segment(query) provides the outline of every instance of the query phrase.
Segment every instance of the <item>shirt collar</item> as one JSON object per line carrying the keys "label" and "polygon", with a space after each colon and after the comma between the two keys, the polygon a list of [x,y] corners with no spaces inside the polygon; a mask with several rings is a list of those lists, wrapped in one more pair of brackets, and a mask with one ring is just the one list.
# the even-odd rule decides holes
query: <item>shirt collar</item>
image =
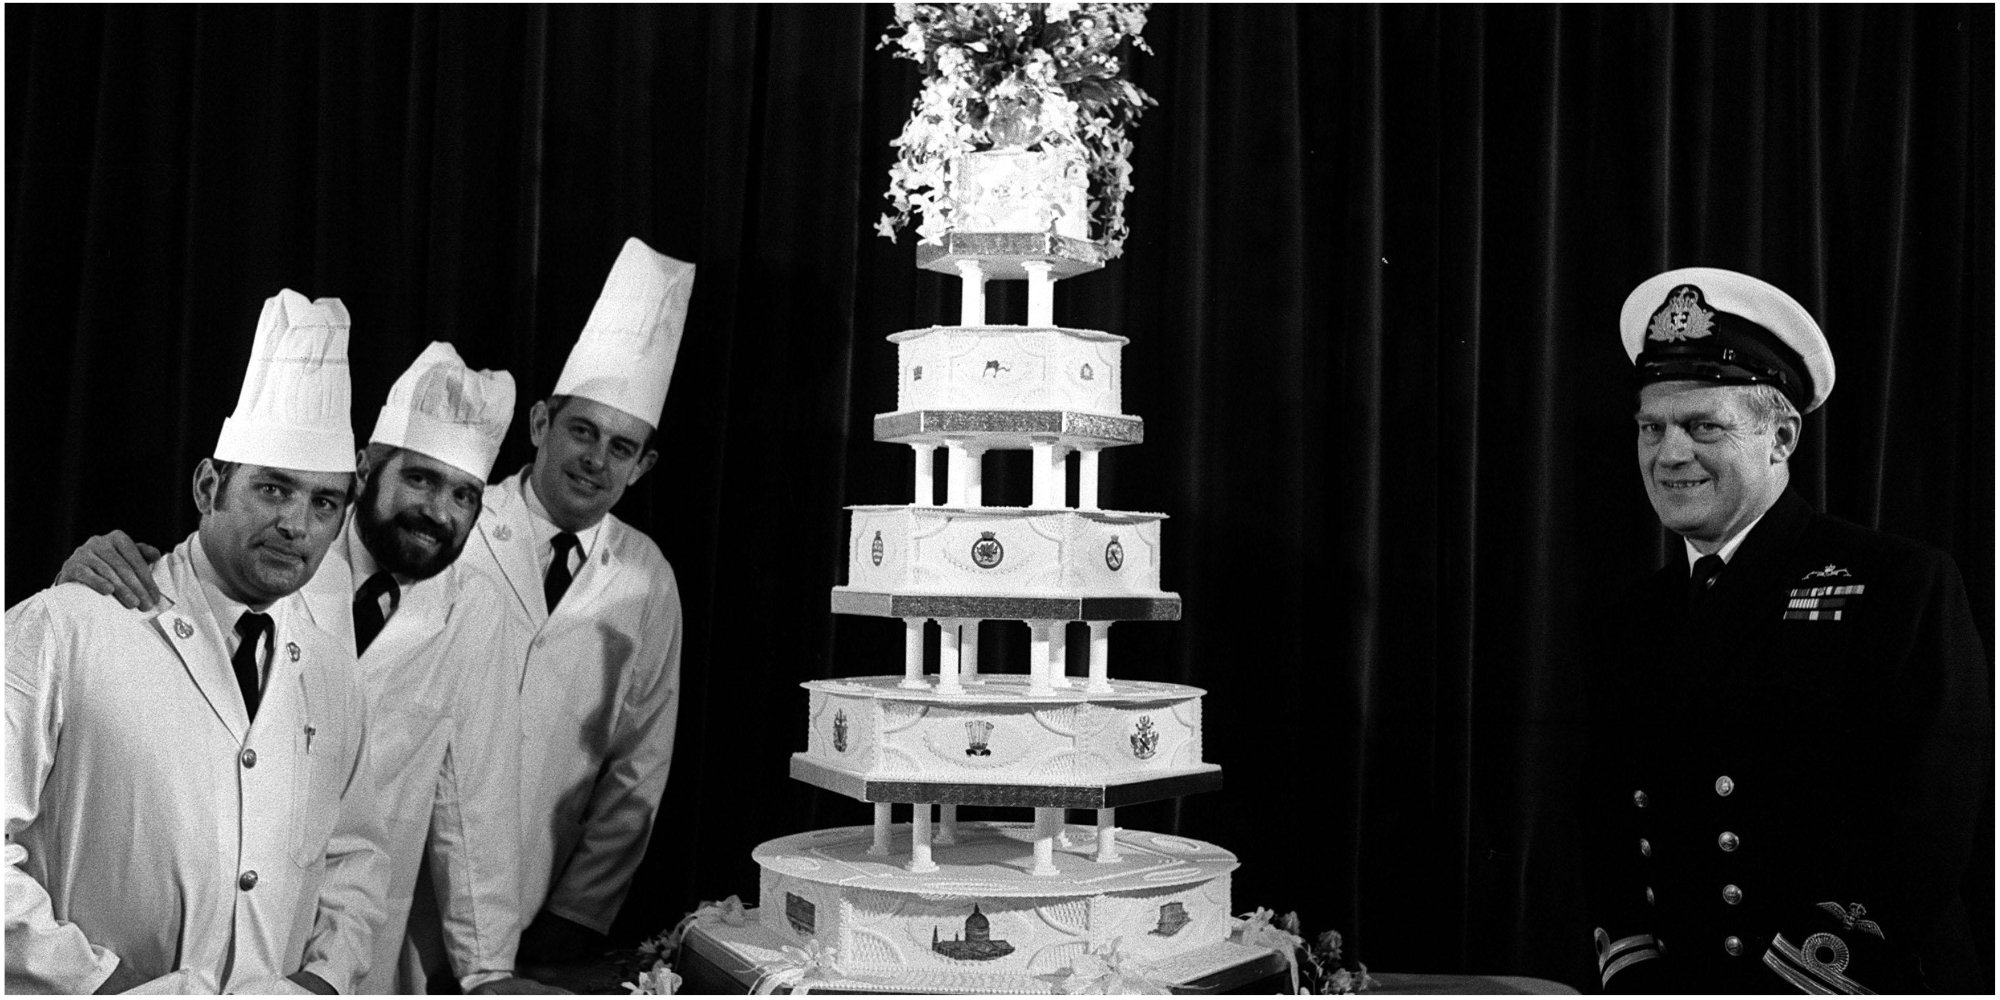
{"label": "shirt collar", "polygon": [[218,585],[219,577],[197,532],[192,549],[191,566],[225,642],[227,651],[233,654],[240,641],[236,628],[238,621],[247,610],[270,614],[276,621],[279,601],[260,609],[255,609],[226,595]]}
{"label": "shirt collar", "polygon": [[[522,493],[527,508],[536,526],[536,537],[540,546],[545,548],[551,545],[553,537],[563,530],[554,524],[537,494],[531,475],[532,465],[522,471]],[[583,562],[587,562],[594,550],[596,540],[604,523],[601,517],[598,522],[585,529],[573,532],[579,542],[579,552]]]}
{"label": "shirt collar", "polygon": [[[1765,512],[1760,514],[1727,540],[1717,552],[1726,566],[1748,535],[1769,511],[1768,507]],[[1691,578],[1694,564],[1703,556],[1688,539],[1683,538]]]}

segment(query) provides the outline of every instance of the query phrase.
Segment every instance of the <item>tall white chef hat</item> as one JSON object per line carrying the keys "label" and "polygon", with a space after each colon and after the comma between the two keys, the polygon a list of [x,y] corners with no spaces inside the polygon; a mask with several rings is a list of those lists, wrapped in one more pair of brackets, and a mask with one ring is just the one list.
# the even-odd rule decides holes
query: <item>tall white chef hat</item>
{"label": "tall white chef hat", "polygon": [[235,412],[225,419],[213,456],[219,460],[314,472],[354,472],[356,451],[351,424],[350,377],[346,354],[350,316],[337,298],[313,300],[287,288],[264,303]]}
{"label": "tall white chef hat", "polygon": [[554,394],[581,396],[632,414],[657,429],[676,359],[694,279],[695,265],[658,253],[636,238],[628,238],[611,270],[599,298],[557,382]]}
{"label": "tall white chef hat", "polygon": [[510,423],[515,399],[515,383],[507,371],[471,370],[449,343],[432,342],[395,382],[379,415],[370,441],[416,451],[469,473],[483,482],[489,474]]}

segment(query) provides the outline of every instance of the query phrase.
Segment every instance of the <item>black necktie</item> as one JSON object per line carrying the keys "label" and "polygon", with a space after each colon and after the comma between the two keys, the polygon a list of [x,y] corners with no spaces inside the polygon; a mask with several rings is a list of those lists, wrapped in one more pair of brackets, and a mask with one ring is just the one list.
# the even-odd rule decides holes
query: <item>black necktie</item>
{"label": "black necktie", "polygon": [[1693,606],[1699,603],[1713,587],[1716,579],[1724,567],[1724,561],[1717,553],[1701,556],[1694,564],[1689,582],[1689,605]]}
{"label": "black necktie", "polygon": [[563,530],[553,537],[554,556],[545,577],[545,597],[548,609],[552,614],[572,581],[572,574],[569,567],[569,552],[579,547],[580,543],[575,534]]}
{"label": "black necktie", "polygon": [[390,573],[383,571],[374,574],[366,580],[357,593],[353,613],[357,656],[365,651],[383,629],[387,617],[381,608],[380,597],[385,593],[390,596],[390,604],[392,611],[399,596],[399,587]]}
{"label": "black necktie", "polygon": [[258,654],[266,636],[273,631],[273,621],[269,615],[245,611],[234,627],[240,638],[239,646],[231,660],[249,718],[254,719],[260,700],[260,672],[258,662]]}

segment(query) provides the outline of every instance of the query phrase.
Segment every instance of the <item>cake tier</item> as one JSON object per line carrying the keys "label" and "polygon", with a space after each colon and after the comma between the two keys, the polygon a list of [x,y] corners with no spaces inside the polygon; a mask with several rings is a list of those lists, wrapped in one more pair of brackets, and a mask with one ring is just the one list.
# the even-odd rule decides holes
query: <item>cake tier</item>
{"label": "cake tier", "polygon": [[1067,410],[1109,416],[1121,416],[1121,350],[1127,338],[1102,332],[1049,326],[984,325],[980,326],[938,326],[896,333],[887,338],[899,346],[898,412],[926,409],[977,410]]}
{"label": "cake tier", "polygon": [[1059,410],[918,410],[876,415],[874,423],[875,440],[883,442],[940,446],[956,441],[990,450],[1027,450],[1039,441],[1051,441],[1065,449],[1098,449],[1143,442],[1144,421],[1132,416],[1107,416]]}
{"label": "cake tier", "polygon": [[921,268],[957,277],[962,276],[961,262],[978,262],[984,278],[1022,280],[1029,277],[1024,264],[1031,261],[1047,263],[1054,279],[1070,278],[1103,268],[1106,257],[1102,244],[1045,232],[981,233],[947,231],[935,242],[920,243],[916,250],[916,263]]}
{"label": "cake tier", "polygon": [[1157,597],[1028,597],[994,596],[965,593],[894,593],[834,587],[831,594],[830,610],[835,613],[906,619],[959,619],[1069,622],[1074,621],[1178,621],[1182,602],[1177,594],[1165,593]]}
{"label": "cake tier", "polygon": [[[1141,970],[1147,978],[1187,993],[1281,993],[1289,979],[1286,959],[1272,949],[1247,947],[1231,939],[1146,962]],[[960,967],[871,973],[817,973],[807,985],[814,993],[993,994],[1060,994],[1068,977],[1060,972],[1037,976],[982,972],[975,962]],[[688,927],[689,963],[709,962],[727,975],[733,974],[741,990],[756,987],[759,970],[783,968],[797,961],[783,949],[799,947],[789,927],[783,935],[761,926],[762,909],[751,909],[744,924],[733,925],[718,919],[705,919]],[[793,981],[788,977],[762,985],[776,985],[779,993]]]}
{"label": "cake tier", "polygon": [[849,589],[896,593],[961,593],[1000,596],[1090,597],[1109,596],[1160,597],[1160,522],[1166,515],[1057,508],[886,506],[852,506],[847,579]]}
{"label": "cake tier", "polygon": [[810,695],[808,749],[794,758],[793,777],[866,801],[1102,808],[1209,790],[1220,786],[1220,768],[1202,760],[1201,688],[1143,681],[1110,681],[1110,692],[1088,692],[1081,677],[1048,694],[1029,694],[1029,677],[1015,673],[961,677],[962,694],[901,687],[901,677],[872,677],[805,682]]}
{"label": "cake tier", "polygon": [[1091,827],[1067,826],[1054,852],[1056,875],[1033,875],[1033,830],[1028,824],[961,823],[954,844],[933,844],[934,873],[914,874],[903,868],[910,851],[908,826],[894,828],[887,856],[869,855],[873,832],[867,826],[815,831],[767,842],[753,853],[762,870],[759,918],[763,927],[796,946],[814,938],[837,949],[841,968],[851,975],[963,972],[989,976],[1038,976],[1066,970],[1091,946],[1118,941],[1121,954],[1134,961],[1158,962],[1224,942],[1230,932],[1230,878],[1238,860],[1228,852],[1200,841],[1136,831],[1116,831],[1117,861],[1094,860],[1097,831]]}
{"label": "cake tier", "polygon": [[1051,233],[1078,240],[1088,240],[1087,167],[1079,156],[1052,151],[994,150],[961,155],[951,162],[953,210],[948,223],[954,231],[971,233]]}

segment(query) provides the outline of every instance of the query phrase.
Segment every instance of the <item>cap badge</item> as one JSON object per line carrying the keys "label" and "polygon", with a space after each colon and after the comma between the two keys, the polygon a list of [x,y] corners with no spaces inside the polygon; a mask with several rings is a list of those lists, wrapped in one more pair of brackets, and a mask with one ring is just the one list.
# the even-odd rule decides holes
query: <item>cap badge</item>
{"label": "cap badge", "polygon": [[1668,342],[1703,338],[1711,335],[1714,313],[1701,307],[1700,290],[1692,285],[1681,285],[1672,290],[1666,302],[1651,318],[1647,339]]}
{"label": "cap badge", "polygon": [[301,648],[294,642],[288,642],[286,647],[290,662],[298,662],[301,658]]}

